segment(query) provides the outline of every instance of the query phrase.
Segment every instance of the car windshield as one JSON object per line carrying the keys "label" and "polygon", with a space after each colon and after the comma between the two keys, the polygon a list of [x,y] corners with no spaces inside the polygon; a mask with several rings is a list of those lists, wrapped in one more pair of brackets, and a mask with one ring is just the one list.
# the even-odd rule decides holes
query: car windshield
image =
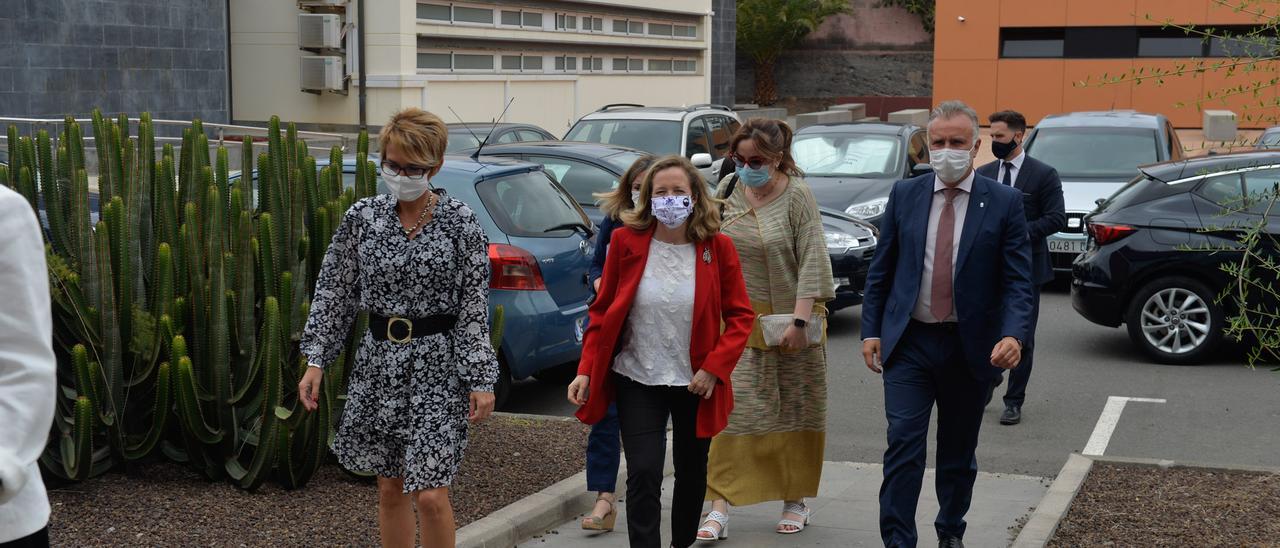
{"label": "car windshield", "polygon": [[590,226],[591,222],[574,202],[572,198],[543,171],[533,171],[489,179],[476,186],[477,191],[494,221],[505,234],[518,237],[562,237],[574,230],[572,226],[581,225]]}
{"label": "car windshield", "polygon": [[1039,130],[1027,149],[1028,154],[1056,169],[1062,178],[1105,179],[1121,178],[1128,180],[1136,174],[1138,166],[1158,162],[1158,146],[1155,129],[1107,127],[1090,128],[1051,128]]}
{"label": "car windshield", "polygon": [[582,120],[566,135],[565,141],[582,141],[626,146],[659,155],[679,154],[681,142],[681,123],[676,121],[643,120],[625,119],[620,120],[610,119]]}
{"label": "car windshield", "polygon": [[448,134],[446,149],[446,153],[452,153],[477,147],[480,141],[477,136],[481,139],[485,136],[477,130],[474,137],[470,132],[462,128],[457,129],[451,129]]}
{"label": "car windshield", "polygon": [[1275,148],[1280,147],[1280,132],[1268,132],[1263,134],[1258,143],[1261,146],[1271,148]]}
{"label": "car windshield", "polygon": [[906,161],[900,157],[899,140],[894,136],[859,134],[812,134],[798,136],[792,147],[792,152],[800,169],[811,176],[839,176],[873,178],[891,177],[899,173],[897,168]]}

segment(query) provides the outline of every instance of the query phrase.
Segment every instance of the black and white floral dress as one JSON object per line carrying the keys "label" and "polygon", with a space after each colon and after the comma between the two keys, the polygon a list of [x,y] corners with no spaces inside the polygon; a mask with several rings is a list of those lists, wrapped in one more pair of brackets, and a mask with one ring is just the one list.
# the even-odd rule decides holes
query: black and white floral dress
{"label": "black and white floral dress", "polygon": [[413,338],[408,344],[374,340],[368,332],[364,333],[352,365],[345,409],[332,449],[342,465],[352,470],[369,471],[384,477],[403,477],[405,493],[451,485],[467,444],[468,393],[493,391],[499,369],[489,340],[488,310],[489,267],[486,236],[473,211],[461,201],[442,195],[433,211],[433,218],[412,241],[405,238],[391,195],[379,195],[358,200],[346,213],[326,252],[300,348],[312,364],[329,365],[342,351],[356,312],[362,310],[388,316],[419,318],[440,314],[457,315],[457,324],[450,332]]}

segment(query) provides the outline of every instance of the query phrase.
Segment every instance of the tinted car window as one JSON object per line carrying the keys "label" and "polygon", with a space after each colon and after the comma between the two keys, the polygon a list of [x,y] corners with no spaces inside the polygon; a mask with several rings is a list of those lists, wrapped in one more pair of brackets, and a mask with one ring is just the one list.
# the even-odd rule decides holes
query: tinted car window
{"label": "tinted car window", "polygon": [[1063,179],[1074,178],[1117,178],[1128,179],[1135,174],[1137,166],[1158,161],[1158,145],[1155,130],[1105,127],[1101,128],[1048,128],[1039,130],[1027,150],[1029,154],[1055,168]]}
{"label": "tinted car window", "polygon": [[[1258,214],[1268,214],[1268,208],[1272,207],[1271,202],[1276,196],[1276,186],[1280,181],[1280,169],[1273,168],[1246,172],[1243,174],[1244,180],[1244,189],[1249,199],[1250,212]],[[1269,212],[1274,215],[1280,215],[1280,209]]]}
{"label": "tinted car window", "polygon": [[908,161],[909,167],[913,167],[917,164],[929,164],[929,159],[926,133],[922,131],[918,131],[910,137],[910,147]]}
{"label": "tinted car window", "polygon": [[508,131],[501,134],[492,142],[499,144],[504,144],[518,142],[519,140],[518,135],[516,131],[512,130],[513,131]]}
{"label": "tinted car window", "polygon": [[554,139],[548,135],[544,135],[534,130],[523,129],[518,131],[519,135],[519,140],[524,141],[537,141]]}
{"label": "tinted car window", "polygon": [[596,202],[595,193],[606,192],[616,187],[619,179],[611,173],[597,166],[575,160],[532,155],[525,158],[526,160],[543,165],[546,172],[552,174],[562,187],[569,192],[579,204],[592,204]]}
{"label": "tinted car window", "polygon": [[1260,148],[1271,148],[1280,146],[1280,132],[1268,132],[1263,134],[1258,143]]}
{"label": "tinted car window", "polygon": [[729,122],[733,119],[723,116],[711,116],[706,118],[710,131],[713,158],[718,159],[723,157],[728,154],[732,132]]}
{"label": "tinted car window", "polygon": [[812,134],[797,136],[792,148],[792,152],[801,170],[808,174],[817,176],[830,175],[873,178],[891,177],[899,173],[899,166],[905,161],[901,158],[899,139],[894,136],[858,134]]}
{"label": "tinted car window", "polygon": [[580,224],[590,225],[590,221],[573,202],[571,197],[545,173],[538,171],[511,175],[483,181],[476,188],[485,207],[501,230],[510,236],[523,237],[562,237],[574,230],[567,225]]}
{"label": "tinted car window", "polygon": [[681,123],[674,121],[644,120],[582,120],[566,136],[565,140],[592,142],[626,146],[647,151],[656,155],[679,154]]}
{"label": "tinted car window", "polygon": [[1237,207],[1241,204],[1242,188],[1239,174],[1233,173],[1208,177],[1201,184],[1197,192],[1202,196],[1224,207]]}
{"label": "tinted car window", "polygon": [[704,153],[710,153],[710,147],[708,137],[708,131],[705,122],[705,118],[698,118],[690,121],[687,136],[687,140],[685,152],[685,157],[691,157],[695,154]]}
{"label": "tinted car window", "polygon": [[[463,129],[456,131],[451,131],[448,135],[446,150],[446,154],[477,147],[480,141],[467,130]],[[482,139],[483,135],[476,133]]]}

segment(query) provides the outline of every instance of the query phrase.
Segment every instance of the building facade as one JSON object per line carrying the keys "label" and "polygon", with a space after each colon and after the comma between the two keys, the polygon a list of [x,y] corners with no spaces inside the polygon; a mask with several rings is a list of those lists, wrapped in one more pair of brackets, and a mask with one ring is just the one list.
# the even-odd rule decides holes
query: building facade
{"label": "building facade", "polygon": [[154,118],[187,120],[197,118],[213,122],[228,122],[227,15],[225,0],[189,0],[181,2],[157,2],[153,0],[114,0],[110,2],[83,0],[40,1],[4,1],[0,10],[0,110],[0,117],[60,118],[68,114],[83,117],[96,107],[109,114],[124,112],[134,115],[149,110]]}
{"label": "building facade", "polygon": [[1257,98],[1250,92],[1221,97],[1221,90],[1272,80],[1273,70],[1216,71],[1149,79],[1140,83],[1102,84],[1103,80],[1135,72],[1172,71],[1204,61],[1209,66],[1245,52],[1239,44],[1185,33],[1178,28],[1164,28],[1165,21],[1244,32],[1264,23],[1250,10],[1237,11],[1214,0],[1074,0],[1053,1],[997,0],[987,1],[937,0],[933,95],[936,100],[961,99],[973,106],[983,116],[997,109],[1021,110],[1033,124],[1048,114],[1072,111],[1126,109],[1165,114],[1177,127],[1200,127],[1203,109],[1230,109],[1238,115],[1241,127],[1260,127],[1268,122],[1256,119],[1259,101],[1276,98],[1269,86]]}
{"label": "building facade", "polygon": [[[561,135],[581,116],[607,104],[684,105],[709,102],[712,95],[713,0],[650,0],[643,2],[617,0],[565,1],[539,0],[500,1],[382,0],[365,4],[367,123],[375,127],[398,109],[416,105],[436,113],[447,121],[487,122],[499,117],[508,103],[512,103],[502,121],[533,123]],[[231,39],[233,119],[255,124],[274,115],[324,129],[345,129],[357,124],[359,104],[355,73],[345,93],[301,91],[300,58],[313,54],[299,49],[299,3],[231,0]]]}

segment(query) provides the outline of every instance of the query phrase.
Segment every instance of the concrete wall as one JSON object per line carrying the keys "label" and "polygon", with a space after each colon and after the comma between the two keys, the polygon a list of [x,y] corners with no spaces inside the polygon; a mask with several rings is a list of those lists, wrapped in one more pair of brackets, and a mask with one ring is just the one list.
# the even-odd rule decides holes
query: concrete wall
{"label": "concrete wall", "polygon": [[830,17],[802,41],[801,48],[827,48],[840,49],[877,48],[914,49],[929,48],[933,37],[923,29],[919,18],[900,7],[878,7],[880,0],[848,0],[853,12]]}
{"label": "concrete wall", "polygon": [[113,0],[109,2],[82,0],[0,0],[0,115],[19,117],[60,117],[67,114],[85,115],[96,107],[107,113],[150,111],[155,118],[182,119],[198,118],[215,122],[228,121],[226,52],[227,30],[225,0],[185,0],[181,2],[158,2],[154,0]]}

